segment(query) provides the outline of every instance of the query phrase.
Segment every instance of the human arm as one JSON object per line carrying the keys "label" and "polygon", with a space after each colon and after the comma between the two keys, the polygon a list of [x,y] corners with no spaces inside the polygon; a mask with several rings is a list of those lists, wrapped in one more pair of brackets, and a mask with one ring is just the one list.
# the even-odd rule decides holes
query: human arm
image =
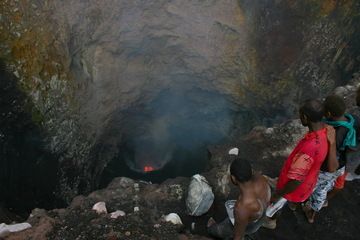
{"label": "human arm", "polygon": [[327,138],[329,146],[327,156],[327,167],[329,172],[334,172],[338,169],[339,165],[339,163],[337,159],[337,154],[336,147],[337,143],[336,138],[336,133],[334,128],[330,126],[327,126]]}
{"label": "human arm", "polygon": [[271,203],[275,203],[276,202],[282,197],[287,194],[292,192],[296,190],[298,186],[302,183],[302,181],[294,180],[289,180],[291,181],[287,182],[285,186],[281,189],[275,191],[271,198]]}

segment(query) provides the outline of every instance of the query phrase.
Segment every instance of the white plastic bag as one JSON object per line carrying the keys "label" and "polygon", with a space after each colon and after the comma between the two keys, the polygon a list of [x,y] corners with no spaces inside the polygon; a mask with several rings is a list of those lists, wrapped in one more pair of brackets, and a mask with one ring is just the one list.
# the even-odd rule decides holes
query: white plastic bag
{"label": "white plastic bag", "polygon": [[197,174],[193,176],[189,186],[188,193],[186,201],[186,205],[189,215],[194,216],[200,216],[206,213],[210,208],[213,203],[214,199],[214,195],[211,188],[206,179],[206,178],[198,174]]}

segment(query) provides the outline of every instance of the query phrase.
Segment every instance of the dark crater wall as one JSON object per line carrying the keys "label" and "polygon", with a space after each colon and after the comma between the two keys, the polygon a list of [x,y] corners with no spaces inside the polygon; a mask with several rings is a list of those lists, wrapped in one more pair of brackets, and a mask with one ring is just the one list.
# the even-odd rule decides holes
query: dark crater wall
{"label": "dark crater wall", "polygon": [[[57,176],[58,168],[58,157],[49,150],[46,146],[44,131],[35,124],[29,111],[32,106],[30,99],[17,87],[17,79],[10,73],[6,69],[3,63],[0,63],[0,164],[0,208],[5,207],[11,209],[19,214],[22,214],[35,206],[42,206],[46,208],[51,208],[56,204],[60,206],[65,203],[55,197],[54,192],[59,180]],[[4,216],[0,213],[0,222],[7,221],[1,218]]]}
{"label": "dark crater wall", "polygon": [[[182,159],[197,159],[201,157],[188,157],[186,153],[188,146],[190,155],[208,145],[226,141],[258,124],[269,125],[293,116],[298,102],[308,97],[323,96],[330,92],[333,88],[350,80],[353,73],[359,71],[360,7],[358,1],[272,0],[257,1],[243,0],[202,0],[192,1],[174,0],[143,1],[103,0],[47,0],[13,1],[5,0],[0,3],[0,54],[9,68],[19,80],[18,85],[19,92],[31,102],[27,111],[30,121],[39,132],[39,140],[51,155],[46,162],[55,157],[57,197],[68,201],[79,192],[88,192],[118,174],[122,175],[126,167],[137,174],[148,164],[155,169],[165,166],[174,155]],[[42,159],[42,154],[29,154],[30,162],[36,163]],[[174,165],[166,173],[177,170],[182,168]],[[25,158],[18,161],[25,164]]]}

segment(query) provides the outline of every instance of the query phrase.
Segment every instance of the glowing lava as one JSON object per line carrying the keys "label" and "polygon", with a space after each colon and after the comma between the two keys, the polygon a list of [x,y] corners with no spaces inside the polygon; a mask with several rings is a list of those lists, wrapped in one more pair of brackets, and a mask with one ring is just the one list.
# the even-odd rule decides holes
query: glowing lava
{"label": "glowing lava", "polygon": [[144,166],[144,171],[145,173],[154,171],[155,169],[151,166]]}

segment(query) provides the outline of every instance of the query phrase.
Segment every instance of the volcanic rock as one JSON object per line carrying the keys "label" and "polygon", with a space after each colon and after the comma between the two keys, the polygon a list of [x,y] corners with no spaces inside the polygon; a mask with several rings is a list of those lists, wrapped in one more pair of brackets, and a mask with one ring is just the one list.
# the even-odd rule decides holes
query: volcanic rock
{"label": "volcanic rock", "polygon": [[[282,121],[293,116],[297,103],[306,98],[316,96],[322,97],[341,84],[345,84],[359,68],[359,2],[354,0],[338,2],[330,0],[278,1],[223,0],[201,1],[165,0],[157,1],[93,0],[75,1],[71,0],[23,1],[3,0],[0,5],[0,57],[6,60],[7,67],[19,78],[19,85],[29,99],[33,121],[46,132],[44,141],[52,153],[56,155],[58,196],[69,203],[77,194],[95,189],[107,164],[117,157],[120,151],[118,146],[122,144],[133,119],[128,119],[127,112],[141,111],[165,92],[183,94],[199,108],[211,113],[224,108],[232,115],[221,123],[225,125],[207,123],[209,128],[227,135],[231,125],[243,133],[255,125]],[[208,104],[214,101],[214,95],[221,96],[218,104]],[[201,97],[203,92],[213,94],[208,98]]]}

